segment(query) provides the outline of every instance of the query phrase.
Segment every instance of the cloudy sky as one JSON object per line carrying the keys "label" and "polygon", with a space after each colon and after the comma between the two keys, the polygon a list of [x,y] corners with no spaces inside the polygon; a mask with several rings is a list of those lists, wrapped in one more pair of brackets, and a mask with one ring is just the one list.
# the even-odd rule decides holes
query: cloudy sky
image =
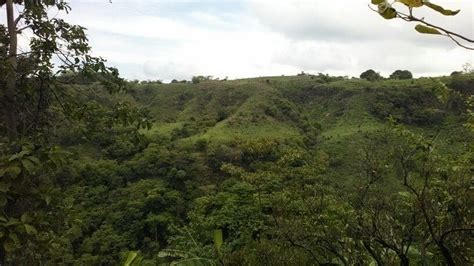
{"label": "cloudy sky", "polygon": [[[182,1],[178,0],[143,0],[127,1],[113,0],[111,4],[106,0],[83,1],[71,0],[72,12],[67,17],[69,21],[87,27],[90,41],[95,53],[108,59],[110,65],[117,66],[123,76],[129,79],[159,79],[167,81],[174,79],[188,79],[195,75],[211,75],[217,77],[239,78],[272,75],[293,75],[302,71],[313,73],[320,72],[341,75],[357,76],[364,70],[372,68],[387,76],[396,69],[409,69],[418,76],[448,74],[454,70],[459,70],[464,63],[474,61],[474,52],[457,47],[447,39],[437,36],[420,35],[413,30],[414,24],[394,20],[386,21],[368,8],[369,0],[308,0],[304,1],[282,0],[227,1],[221,0]],[[420,17],[474,38],[474,0],[432,0],[449,8],[463,10],[455,17],[445,17],[425,9],[417,11]]]}

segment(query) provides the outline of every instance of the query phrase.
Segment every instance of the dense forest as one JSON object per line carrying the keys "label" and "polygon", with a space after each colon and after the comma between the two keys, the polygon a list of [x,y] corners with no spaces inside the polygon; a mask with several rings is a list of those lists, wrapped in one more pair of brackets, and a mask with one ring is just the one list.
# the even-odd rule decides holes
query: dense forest
{"label": "dense forest", "polygon": [[[445,76],[414,78],[409,70],[396,70],[388,79],[373,70],[364,71],[359,78],[302,73],[298,75],[221,80],[200,76],[188,81],[131,81],[120,78],[117,69],[106,66],[103,58],[91,56],[84,29],[56,18],[49,20],[45,5],[69,12],[69,6],[63,1],[40,4],[27,1],[20,19],[34,32],[28,53],[17,54],[15,36],[7,27],[0,25],[0,82],[2,105],[0,128],[0,265],[397,265],[472,265],[474,261],[473,215],[474,141],[474,72],[468,66]],[[6,7],[9,22],[13,21],[12,1],[0,1]],[[56,55],[62,66],[54,66],[52,59]]]}
{"label": "dense forest", "polygon": [[[38,195],[24,195],[33,206],[41,206],[40,212],[27,206],[20,219],[28,225],[23,233],[14,231],[18,242],[11,242],[11,262],[38,259],[60,264],[106,265],[122,263],[129,251],[137,251],[143,265],[190,260],[199,264],[301,265],[310,264],[351,264],[411,262],[417,264],[442,262],[444,255],[461,265],[471,264],[473,257],[472,232],[467,231],[472,222],[472,132],[465,126],[469,118],[465,101],[467,95],[474,93],[474,74],[455,74],[450,77],[371,81],[309,74],[287,77],[272,77],[241,80],[167,84],[129,82],[127,92],[111,95],[94,81],[77,80],[80,101],[88,103],[89,119],[79,121],[58,117],[60,122],[48,136],[53,146],[48,162],[60,164],[47,173],[44,165],[36,165],[37,152],[34,146],[23,146],[21,151],[7,160],[17,168],[8,168],[3,175],[34,183],[22,171],[36,178],[48,178],[38,185]],[[149,128],[121,122],[114,127],[111,120],[118,119],[116,106],[131,106],[144,115]],[[43,232],[42,226],[52,231]]]}

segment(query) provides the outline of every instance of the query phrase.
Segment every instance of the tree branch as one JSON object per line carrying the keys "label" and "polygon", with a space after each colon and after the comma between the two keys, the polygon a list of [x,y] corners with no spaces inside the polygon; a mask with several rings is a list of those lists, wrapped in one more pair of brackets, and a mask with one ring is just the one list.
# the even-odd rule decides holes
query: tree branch
{"label": "tree branch", "polygon": [[[467,37],[444,28],[425,21],[424,18],[418,18],[413,15],[413,9],[409,7],[409,14],[406,14],[402,12],[398,11],[396,11],[396,17],[408,22],[417,22],[423,24],[427,26],[435,29],[441,31],[441,35],[449,38],[458,46],[468,50],[474,50],[474,47],[470,47],[463,44],[458,40],[455,38],[458,38],[465,41],[469,43],[473,43],[474,45],[474,39]],[[368,5],[371,10],[379,14],[380,14],[380,12],[369,5]]]}

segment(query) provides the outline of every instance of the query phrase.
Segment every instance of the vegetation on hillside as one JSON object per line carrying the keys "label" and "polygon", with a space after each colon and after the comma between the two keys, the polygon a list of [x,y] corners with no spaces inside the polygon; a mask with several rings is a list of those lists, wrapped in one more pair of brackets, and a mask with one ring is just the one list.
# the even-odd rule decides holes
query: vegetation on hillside
{"label": "vegetation on hillside", "polygon": [[[472,133],[462,125],[469,121],[464,100],[473,88],[457,86],[474,81],[472,73],[458,76],[433,79],[367,81],[340,77],[315,76],[275,77],[228,81],[205,81],[198,84],[132,84],[129,95],[105,96],[107,91],[95,92],[91,99],[110,107],[113,101],[124,100],[133,106],[146,107],[152,120],[151,130],[131,131],[120,127],[103,131],[105,121],[83,121],[76,126],[82,131],[61,130],[57,144],[71,152],[69,163],[54,171],[54,187],[61,197],[55,203],[67,221],[57,233],[55,252],[45,253],[44,261],[71,264],[116,264],[122,262],[130,251],[137,251],[141,266],[192,259],[202,264],[313,264],[422,263],[450,261],[456,264],[469,264],[472,259],[471,167],[472,163]],[[438,86],[441,81],[448,85],[448,97],[442,98]],[[216,231],[222,233],[222,244],[217,250],[214,237]]]}
{"label": "vegetation on hillside", "polygon": [[[372,69],[362,73],[360,79],[301,73],[296,76],[269,77],[237,80],[218,80],[208,76],[196,76],[190,82],[173,80],[170,85],[157,81],[126,81],[119,77],[117,70],[106,66],[103,59],[91,56],[84,29],[49,15],[51,9],[68,12],[70,7],[63,1],[23,1],[3,0],[0,6],[7,6],[7,28],[0,24],[0,78],[2,115],[0,126],[0,265],[390,265],[394,264],[447,265],[472,265],[474,260],[473,221],[474,109],[474,73],[455,72],[451,76],[414,79],[408,70],[396,70],[388,80]],[[32,33],[28,52],[19,55],[17,37],[23,30]],[[423,4],[445,14],[452,12],[426,2],[402,1],[410,10]],[[401,16],[390,6],[379,6],[384,17]],[[53,65],[53,56],[63,62],[59,68]],[[15,19],[14,5],[20,5],[19,14]]]}

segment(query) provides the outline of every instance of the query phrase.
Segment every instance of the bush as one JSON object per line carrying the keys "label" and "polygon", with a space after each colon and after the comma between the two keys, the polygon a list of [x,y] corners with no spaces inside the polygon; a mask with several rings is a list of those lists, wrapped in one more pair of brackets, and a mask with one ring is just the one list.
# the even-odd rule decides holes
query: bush
{"label": "bush", "polygon": [[208,141],[205,139],[200,139],[196,141],[194,145],[196,150],[199,151],[203,152],[207,150],[208,145]]}
{"label": "bush", "polygon": [[441,104],[433,93],[429,88],[410,87],[408,88],[401,88],[398,90],[390,90],[377,92],[370,101],[371,106],[370,107],[371,113],[381,119],[385,119],[389,116],[391,116],[402,123],[416,125],[429,125],[439,123],[443,121],[445,113]]}
{"label": "bush", "polygon": [[375,70],[370,69],[366,71],[362,73],[361,73],[360,77],[361,79],[365,79],[371,81],[373,81],[382,80],[383,78],[379,73],[374,71]]}
{"label": "bush", "polygon": [[459,75],[454,75],[451,77],[451,81],[449,85],[450,88],[463,94],[470,95],[474,94],[474,74],[457,74]]}
{"label": "bush", "polygon": [[390,79],[400,79],[398,80],[412,79],[413,77],[412,73],[410,71],[406,70],[397,70],[390,75]]}

